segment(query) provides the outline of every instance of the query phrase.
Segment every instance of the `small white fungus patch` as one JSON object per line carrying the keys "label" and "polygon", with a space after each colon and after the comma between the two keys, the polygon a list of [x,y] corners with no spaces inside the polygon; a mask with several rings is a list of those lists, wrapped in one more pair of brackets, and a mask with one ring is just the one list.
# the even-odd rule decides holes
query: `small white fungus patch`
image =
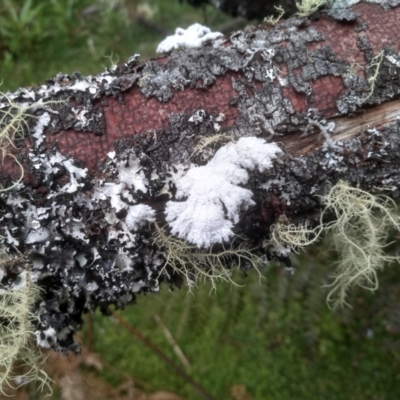
{"label": "small white fungus patch", "polygon": [[187,28],[186,30],[181,28],[177,28],[174,35],[167,36],[158,46],[156,50],[157,53],[161,53],[168,52],[181,46],[186,47],[200,47],[204,43],[208,41],[213,40],[223,35],[219,32],[211,32],[210,28],[209,28],[197,23],[195,23]]}
{"label": "small white fungus patch", "polygon": [[167,202],[166,209],[166,219],[170,226],[173,234],[199,247],[208,247],[216,243],[221,243],[230,239],[233,235],[232,227],[239,221],[239,213],[254,204],[251,191],[238,185],[247,183],[249,176],[247,170],[259,170],[261,173],[272,166],[272,160],[282,153],[279,147],[274,143],[266,143],[265,140],[254,137],[240,138],[237,143],[230,143],[220,148],[207,165],[199,167],[193,166],[182,176],[175,181],[177,189],[176,198],[181,202],[171,201]]}

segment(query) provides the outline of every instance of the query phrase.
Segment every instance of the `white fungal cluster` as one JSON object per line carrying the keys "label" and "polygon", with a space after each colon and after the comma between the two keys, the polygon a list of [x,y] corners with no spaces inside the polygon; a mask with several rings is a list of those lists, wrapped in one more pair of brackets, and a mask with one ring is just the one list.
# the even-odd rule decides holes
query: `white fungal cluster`
{"label": "white fungal cluster", "polygon": [[240,138],[237,143],[230,143],[219,149],[207,165],[198,167],[194,165],[181,177],[177,179],[175,183],[177,188],[176,198],[183,201],[169,201],[166,206],[166,219],[170,226],[173,234],[199,247],[209,247],[216,243],[222,243],[230,239],[233,235],[232,227],[239,221],[240,212],[247,209],[254,204],[251,191],[240,186],[248,182],[249,176],[247,170],[257,170],[262,172],[272,167],[272,161],[283,151],[274,143],[266,143],[265,140],[254,137]]}
{"label": "white fungal cluster", "polygon": [[187,29],[177,28],[174,35],[167,36],[158,46],[156,50],[157,53],[163,53],[168,52],[181,46],[186,47],[200,47],[204,43],[208,41],[216,39],[219,37],[224,36],[219,32],[211,32],[210,28],[204,26],[198,23],[195,23],[188,27]]}

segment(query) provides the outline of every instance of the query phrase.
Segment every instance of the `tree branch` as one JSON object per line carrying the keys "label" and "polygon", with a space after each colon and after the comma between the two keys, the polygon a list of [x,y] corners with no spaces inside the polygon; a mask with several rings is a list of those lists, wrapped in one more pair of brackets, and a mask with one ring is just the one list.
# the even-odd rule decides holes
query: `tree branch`
{"label": "tree branch", "polygon": [[229,271],[235,263],[245,270],[275,258],[290,267],[290,248],[280,249],[270,241],[272,226],[282,221],[299,226],[307,221],[312,226],[317,224],[324,206],[321,200],[338,181],[343,180],[366,191],[390,188],[390,195],[397,198],[400,179],[398,167],[399,153],[400,34],[398,1],[392,0],[374,4],[362,2],[347,8],[346,2],[316,12],[308,18],[293,17],[273,27],[266,26],[253,27],[195,48],[181,49],[141,64],[137,56],[96,76],[58,75],[40,87],[23,89],[3,96],[0,105],[0,147],[3,157],[0,174],[3,191],[0,195],[0,248],[7,256],[3,266],[2,285],[10,290],[18,288],[28,264],[30,278],[44,289],[35,311],[41,318],[36,330],[41,344],[59,350],[76,350],[72,335],[82,322],[81,313],[100,307],[106,313],[108,305],[125,306],[139,293],[157,291],[161,283],[180,285],[183,273],[192,285],[202,276],[229,280]]}

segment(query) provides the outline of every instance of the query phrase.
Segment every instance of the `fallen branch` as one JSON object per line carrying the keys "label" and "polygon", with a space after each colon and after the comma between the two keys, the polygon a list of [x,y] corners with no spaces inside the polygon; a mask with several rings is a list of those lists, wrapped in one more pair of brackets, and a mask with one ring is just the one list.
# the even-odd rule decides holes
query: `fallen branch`
{"label": "fallen branch", "polygon": [[[0,132],[2,156],[0,179],[3,189],[0,195],[0,249],[7,254],[7,262],[2,262],[1,283],[5,291],[17,290],[28,264],[18,262],[21,253],[28,262],[32,281],[42,289],[41,299],[35,302],[34,312],[39,318],[35,328],[39,345],[62,351],[79,350],[72,337],[82,322],[82,313],[99,307],[107,314],[109,305],[123,306],[133,301],[137,294],[158,291],[162,283],[181,286],[183,272],[190,283],[196,284],[199,277],[212,278],[216,275],[229,280],[233,267],[247,270],[275,260],[290,269],[291,244],[278,244],[270,238],[275,225],[318,227],[323,212],[323,227],[336,217],[333,212],[327,213],[323,202],[340,182],[376,197],[383,190],[392,198],[398,197],[400,181],[399,161],[400,49],[400,8],[394,0],[374,4],[370,1],[348,6],[346,2],[319,9],[308,18],[293,17],[274,26],[264,25],[223,37],[196,26],[191,32],[197,32],[199,37],[187,38],[188,31],[180,30],[179,38],[192,47],[178,50],[141,64],[137,56],[96,76],[58,75],[39,87],[22,89],[0,98]],[[174,47],[178,38],[173,37],[166,45]],[[163,241],[156,240],[161,228],[165,236]],[[388,210],[388,215],[396,215],[396,210]]]}

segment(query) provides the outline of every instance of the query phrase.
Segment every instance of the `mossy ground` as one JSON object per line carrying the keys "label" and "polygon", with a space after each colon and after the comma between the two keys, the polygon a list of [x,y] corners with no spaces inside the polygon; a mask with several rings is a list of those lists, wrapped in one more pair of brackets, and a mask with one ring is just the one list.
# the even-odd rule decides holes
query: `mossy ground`
{"label": "mossy ground", "polygon": [[[396,312],[400,297],[395,293],[400,281],[395,269],[385,271],[381,277],[381,290],[374,295],[361,289],[353,289],[348,300],[354,307],[331,311],[326,304],[326,296],[330,289],[321,287],[329,281],[330,270],[324,267],[331,258],[330,254],[318,256],[319,248],[315,247],[296,261],[297,272],[292,276],[285,276],[278,267],[272,266],[263,273],[266,278],[260,284],[256,274],[245,277],[239,273],[234,276],[235,281],[247,285],[243,288],[220,283],[215,294],[210,295],[210,285],[200,286],[189,295],[185,289],[169,293],[165,286],[161,294],[140,298],[137,305],[120,313],[133,325],[149,337],[173,359],[179,361],[154,319],[155,314],[159,315],[172,334],[191,364],[190,374],[218,399],[230,399],[229,395],[232,385],[243,385],[253,399],[308,399],[344,399],[351,394],[352,398],[367,399],[394,399],[399,397],[400,369],[398,359],[400,324]],[[94,347],[108,362],[139,380],[151,385],[152,390],[164,389],[173,391],[188,399],[200,399],[192,389],[153,354],[112,319],[95,315]],[[106,369],[103,376],[116,384],[121,376]]]}

